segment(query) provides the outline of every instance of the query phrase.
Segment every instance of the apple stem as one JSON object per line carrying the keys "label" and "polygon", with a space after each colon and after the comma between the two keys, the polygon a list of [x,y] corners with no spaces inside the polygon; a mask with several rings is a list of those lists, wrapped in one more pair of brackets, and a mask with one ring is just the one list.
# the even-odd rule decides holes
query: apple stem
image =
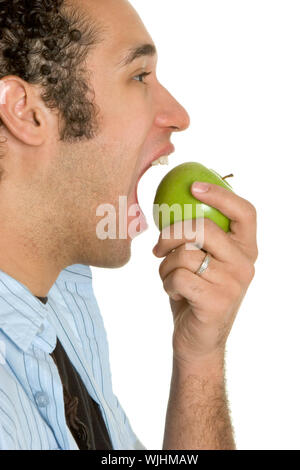
{"label": "apple stem", "polygon": [[230,177],[234,177],[234,175],[232,174],[230,174],[222,178],[224,180]]}

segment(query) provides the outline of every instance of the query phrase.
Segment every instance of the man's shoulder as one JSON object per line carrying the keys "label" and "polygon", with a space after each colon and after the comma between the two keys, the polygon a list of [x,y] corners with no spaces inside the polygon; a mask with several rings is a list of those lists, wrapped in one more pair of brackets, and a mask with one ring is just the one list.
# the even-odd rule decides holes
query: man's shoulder
{"label": "man's shoulder", "polygon": [[[0,366],[0,424],[6,429],[16,428],[19,424],[19,418],[21,410],[19,405],[27,400],[27,397],[19,383],[13,372],[10,368],[4,357],[4,359],[2,355]],[[0,342],[1,340],[1,334],[0,336]]]}
{"label": "man's shoulder", "polygon": [[5,408],[14,407],[14,405],[19,400],[15,400],[20,396],[20,390],[18,390],[19,383],[12,365],[10,363],[9,356],[17,354],[21,352],[19,348],[7,337],[0,327],[0,402],[2,407],[5,403]]}
{"label": "man's shoulder", "polygon": [[[11,372],[4,355],[1,355],[0,370],[0,391],[1,401],[0,399],[1,404],[5,403],[13,405],[14,399],[17,395],[17,386],[16,388],[17,381],[13,373]],[[0,341],[1,343],[1,338]]]}

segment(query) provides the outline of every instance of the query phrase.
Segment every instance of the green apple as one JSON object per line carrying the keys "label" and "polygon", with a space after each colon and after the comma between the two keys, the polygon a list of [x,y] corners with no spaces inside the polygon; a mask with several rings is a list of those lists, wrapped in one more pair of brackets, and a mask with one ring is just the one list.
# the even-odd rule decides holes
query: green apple
{"label": "green apple", "polygon": [[[153,210],[153,215],[155,223],[160,231],[167,226],[171,225],[178,221],[198,218],[200,216],[208,218],[215,222],[221,228],[227,233],[230,229],[230,220],[217,209],[201,202],[193,196],[190,190],[192,184],[197,181],[202,182],[214,183],[233,192],[233,189],[225,179],[234,175],[229,175],[223,178],[215,171],[207,168],[198,162],[188,162],[179,165],[172,169],[162,180],[157,189],[154,201]],[[169,209],[175,204],[180,206],[179,212]],[[196,210],[199,205],[200,209]],[[189,205],[185,209],[185,205]]]}

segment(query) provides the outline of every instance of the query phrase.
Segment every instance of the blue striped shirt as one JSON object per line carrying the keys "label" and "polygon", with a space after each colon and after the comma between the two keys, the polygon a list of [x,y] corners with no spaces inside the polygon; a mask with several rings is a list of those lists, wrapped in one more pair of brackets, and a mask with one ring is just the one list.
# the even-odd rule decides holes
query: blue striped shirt
{"label": "blue striped shirt", "polygon": [[77,445],[66,423],[64,405],[63,389],[58,370],[50,354],[54,350],[58,337],[71,362],[79,374],[90,395],[98,404],[115,450],[133,450],[146,449],[134,433],[123,409],[112,389],[108,342],[101,314],[93,291],[91,267],[83,265],[72,265],[62,271],[48,294],[48,303],[44,304],[34,296],[26,286],[0,270],[0,449],[13,450],[79,450]]}

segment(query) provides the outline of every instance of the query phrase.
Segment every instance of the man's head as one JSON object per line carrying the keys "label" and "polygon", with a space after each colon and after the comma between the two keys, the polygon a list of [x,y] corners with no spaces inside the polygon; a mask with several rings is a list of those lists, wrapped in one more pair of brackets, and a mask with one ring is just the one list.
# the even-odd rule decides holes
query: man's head
{"label": "man's head", "polygon": [[[44,257],[60,270],[71,264],[78,263],[107,267],[121,267],[130,259],[131,238],[100,240],[95,230],[100,218],[95,214],[99,205],[109,203],[118,210],[119,196],[127,196],[129,205],[135,203],[135,187],[142,170],[160,151],[168,146],[172,132],[183,130],[189,126],[189,118],[186,112],[159,82],[156,76],[157,57],[152,39],[136,12],[127,0],[30,0],[9,0],[0,2],[0,131],[1,151],[0,212],[1,222],[0,235],[8,248],[15,246],[9,257],[13,263],[13,253],[21,247],[26,259]],[[3,260],[0,254],[0,269]]]}

